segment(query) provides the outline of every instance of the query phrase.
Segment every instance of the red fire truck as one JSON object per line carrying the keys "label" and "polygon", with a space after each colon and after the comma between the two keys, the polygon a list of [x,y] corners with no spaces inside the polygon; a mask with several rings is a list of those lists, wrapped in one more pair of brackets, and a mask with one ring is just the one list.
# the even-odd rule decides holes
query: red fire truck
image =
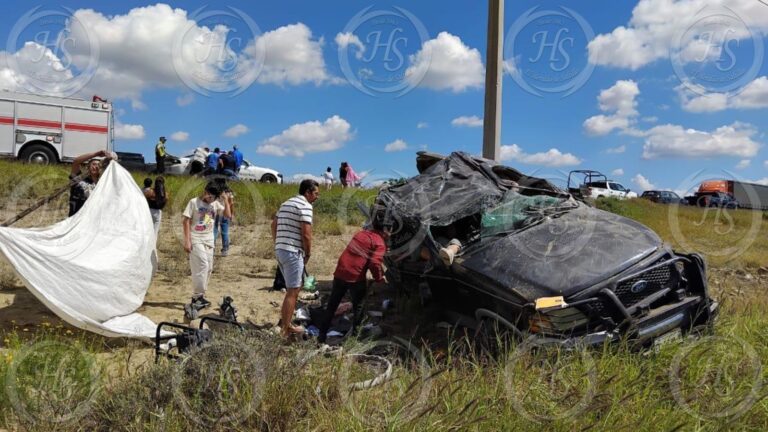
{"label": "red fire truck", "polygon": [[113,151],[113,127],[114,121],[111,103],[106,102],[97,97],[90,101],[79,99],[27,94],[0,90],[0,156],[17,158],[26,162],[45,164],[71,161],[80,154],[102,150]]}

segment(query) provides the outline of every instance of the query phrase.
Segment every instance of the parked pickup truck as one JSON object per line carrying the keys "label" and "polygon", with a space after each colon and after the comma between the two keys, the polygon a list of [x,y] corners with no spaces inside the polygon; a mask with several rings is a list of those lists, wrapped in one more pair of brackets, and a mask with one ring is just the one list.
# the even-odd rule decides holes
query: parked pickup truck
{"label": "parked pickup truck", "polygon": [[[578,170],[570,172],[568,180],[568,190],[574,197],[582,199],[589,198],[594,199],[611,197],[620,199],[637,198],[638,195],[617,182],[610,180],[603,174],[597,171],[587,170]],[[578,176],[582,176],[582,181],[578,182]]]}
{"label": "parked pickup truck", "polygon": [[149,172],[154,171],[154,165],[150,166],[145,163],[144,156],[140,153],[120,152],[116,152],[117,154],[119,163],[125,168],[130,171],[134,171]]}

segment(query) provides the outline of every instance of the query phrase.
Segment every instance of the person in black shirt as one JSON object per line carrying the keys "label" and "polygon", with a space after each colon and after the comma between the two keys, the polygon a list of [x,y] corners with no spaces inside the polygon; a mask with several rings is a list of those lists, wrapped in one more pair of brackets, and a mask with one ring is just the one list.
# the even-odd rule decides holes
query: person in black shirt
{"label": "person in black shirt", "polygon": [[236,160],[234,156],[231,151],[221,153],[219,160],[220,169],[220,173],[230,179],[237,180]]}
{"label": "person in black shirt", "polygon": [[[69,209],[68,217],[70,217],[77,213],[82,207],[92,191],[94,190],[102,172],[102,161],[96,158],[103,157],[106,164],[111,158],[111,154],[103,150],[95,152],[84,154],[77,157],[73,162],[69,177],[71,181],[80,176],[80,180],[71,186],[70,190]],[[81,164],[88,160],[87,173],[81,176]]]}

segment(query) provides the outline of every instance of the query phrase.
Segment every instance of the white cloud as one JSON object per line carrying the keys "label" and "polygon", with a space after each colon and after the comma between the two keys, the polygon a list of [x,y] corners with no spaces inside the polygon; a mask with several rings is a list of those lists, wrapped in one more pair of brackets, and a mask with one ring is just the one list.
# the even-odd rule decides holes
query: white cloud
{"label": "white cloud", "polygon": [[510,145],[502,145],[500,157],[501,161],[518,161],[526,164],[537,165],[552,167],[573,166],[582,163],[581,159],[570,153],[563,153],[559,150],[554,148],[547,151],[533,154],[526,153],[516,144]]}
{"label": "white cloud", "polygon": [[385,152],[396,152],[403,151],[408,149],[408,146],[406,142],[401,139],[396,139],[396,140],[388,144],[384,147]]}
{"label": "white cloud", "polygon": [[437,38],[425,42],[419,51],[409,57],[410,64],[405,73],[406,79],[413,85],[417,84],[435,90],[450,90],[454,92],[460,92],[473,88],[483,88],[485,78],[485,71],[479,50],[471,48],[464,44],[460,38],[447,32],[440,32]]}
{"label": "white cloud", "polygon": [[276,156],[292,156],[301,157],[308,153],[324,152],[336,150],[340,148],[353,137],[350,124],[338,115],[334,115],[323,122],[313,121],[293,125],[280,134],[263,141],[257,148],[258,153]]}
{"label": "white cloud", "polygon": [[428,128],[429,126],[427,122],[419,122],[417,125],[417,129],[421,129]]}
{"label": "white cloud", "polygon": [[455,127],[483,127],[483,119],[473,115],[474,116],[462,116],[455,118],[451,121],[451,125]]}
{"label": "white cloud", "polygon": [[327,71],[322,50],[324,43],[324,38],[313,39],[311,28],[302,23],[295,23],[265,33],[243,51],[256,59],[259,52],[263,52],[265,56],[265,61],[261,71],[246,62],[242,63],[243,80],[249,80],[254,78],[248,74],[259,73],[257,80],[259,83],[300,85],[306,83],[313,83],[317,85],[330,82],[338,82]]}
{"label": "white cloud", "polygon": [[668,124],[654,127],[648,131],[643,150],[643,158],[650,159],[669,157],[687,157],[691,158],[725,156],[738,156],[744,158],[749,158],[756,155],[761,145],[751,138],[758,132],[750,125],[736,122],[731,125],[720,127],[711,132],[701,131],[693,129],[686,129],[681,126]]}
{"label": "white cloud", "polygon": [[750,166],[751,162],[752,161],[748,159],[744,159],[740,161],[739,162],[735,168],[738,169],[745,169]]}
{"label": "white cloud", "polygon": [[624,170],[620,168],[616,169],[614,169],[611,173],[612,176],[623,176],[624,174]]}
{"label": "white cloud", "polygon": [[[140,109],[142,92],[155,88],[187,88],[179,73],[188,81],[200,82],[201,77],[211,77],[205,82],[214,87],[250,84],[261,70],[258,82],[282,85],[295,85],[307,82],[322,83],[335,81],[326,70],[322,53],[323,39],[313,39],[310,29],[302,23],[285,26],[265,33],[256,40],[249,34],[223,24],[210,27],[195,23],[193,14],[181,8],[173,8],[166,3],[134,8],[122,15],[105,15],[92,9],[74,10],[67,36],[67,48],[75,70],[86,70],[93,57],[90,47],[99,46],[98,69],[79,96],[101,95],[110,99],[126,99],[134,101],[134,109]],[[0,52],[0,87],[17,87],[30,89],[27,77],[22,76],[5,66],[4,56],[16,55],[23,70],[54,83],[63,82],[72,77],[72,73],[50,50],[32,42],[27,42],[17,53]],[[256,59],[265,52],[263,68],[259,67]],[[179,106],[183,104],[189,97],[179,97]],[[52,94],[58,94],[57,86],[53,85]]]}
{"label": "white cloud", "polygon": [[184,131],[177,131],[170,136],[171,140],[179,142],[183,142],[188,140],[189,138],[189,133]]}
{"label": "white cloud", "polygon": [[658,121],[658,117],[654,116],[647,116],[640,119],[644,122],[651,123],[655,123]]}
{"label": "white cloud", "polygon": [[626,150],[626,146],[624,145],[623,145],[616,147],[607,149],[606,152],[608,154],[621,154],[625,152]]}
{"label": "white cloud", "polygon": [[235,138],[242,136],[250,131],[250,130],[246,125],[242,124],[237,124],[227,129],[224,133],[224,137]]}
{"label": "white cloud", "polygon": [[753,181],[753,183],[759,184],[761,185],[768,186],[768,177],[766,177],[761,179]]}
{"label": "white cloud", "polygon": [[115,124],[114,131],[115,139],[132,140],[144,139],[146,135],[143,125],[129,124],[124,124],[116,121]]}
{"label": "white cloud", "polygon": [[518,74],[520,72],[519,71],[516,65],[515,59],[508,59],[510,60],[505,60],[502,65],[504,73],[514,76]]}
{"label": "white cloud", "polygon": [[355,55],[358,60],[362,58],[366,48],[362,42],[357,36],[352,33],[338,33],[335,38],[336,44],[341,48],[346,48],[350,45],[356,47]]}
{"label": "white cloud", "polygon": [[768,160],[765,160],[763,166],[764,164],[764,167],[768,169]]}
{"label": "white cloud", "polygon": [[[29,84],[30,77],[34,77],[47,84],[51,94],[60,95],[66,93],[66,82],[74,77],[71,70],[65,67],[61,60],[48,48],[33,42],[26,42],[19,50],[11,54],[0,50],[0,89],[16,91],[32,91],[36,89]],[[14,63],[19,66],[15,70],[9,66]]]}
{"label": "white cloud", "polygon": [[311,174],[305,173],[298,173],[300,174],[295,174],[288,179],[288,183],[297,183],[297,184],[306,179],[314,180],[321,184],[324,182],[323,177]]}
{"label": "white cloud", "polygon": [[601,114],[588,118],[583,124],[584,129],[587,134],[593,136],[601,136],[609,134],[614,130],[619,130],[625,133],[634,134],[637,132],[630,127],[636,123],[636,118],[638,115],[636,98],[640,93],[639,88],[636,82],[631,80],[619,80],[612,87],[602,90],[598,97],[599,107],[601,111],[608,113],[608,115]]}
{"label": "white cloud", "polygon": [[635,183],[642,191],[656,189],[655,185],[652,183],[645,177],[641,174],[636,174],[632,179],[633,183]]}
{"label": "white cloud", "polygon": [[763,76],[757,78],[749,83],[740,91],[734,94],[722,93],[709,93],[699,86],[696,86],[689,83],[676,87],[679,96],[683,107],[686,111],[693,112],[715,112],[730,109],[758,109],[768,107],[768,76]]}
{"label": "white cloud", "polygon": [[187,94],[177,97],[176,102],[178,106],[182,107],[187,106],[193,103],[195,98],[193,93],[187,93]]}
{"label": "white cloud", "polygon": [[[654,61],[668,57],[675,44],[680,42],[682,37],[688,29],[704,16],[709,16],[706,10],[716,11],[729,9],[739,17],[744,20],[756,31],[766,32],[768,28],[768,10],[763,2],[751,0],[640,0],[635,7],[628,25],[615,28],[611,33],[598,35],[588,44],[589,58],[590,62],[598,65],[611,66],[636,70]],[[690,38],[685,40],[681,56],[685,59],[691,60],[694,54],[700,55],[704,49],[709,58],[719,57],[722,44],[718,45],[714,42],[706,41],[702,38]],[[743,39],[751,36],[746,28],[733,27],[731,37]]]}

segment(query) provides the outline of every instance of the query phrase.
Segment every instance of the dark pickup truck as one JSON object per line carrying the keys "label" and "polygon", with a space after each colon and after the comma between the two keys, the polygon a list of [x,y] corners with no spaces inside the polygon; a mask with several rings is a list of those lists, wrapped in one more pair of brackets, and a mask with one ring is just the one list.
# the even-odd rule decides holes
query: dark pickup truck
{"label": "dark pickup truck", "polygon": [[151,172],[155,171],[155,164],[146,164],[144,158],[143,154],[139,153],[121,152],[116,152],[118,157],[118,162],[125,168],[130,171]]}

